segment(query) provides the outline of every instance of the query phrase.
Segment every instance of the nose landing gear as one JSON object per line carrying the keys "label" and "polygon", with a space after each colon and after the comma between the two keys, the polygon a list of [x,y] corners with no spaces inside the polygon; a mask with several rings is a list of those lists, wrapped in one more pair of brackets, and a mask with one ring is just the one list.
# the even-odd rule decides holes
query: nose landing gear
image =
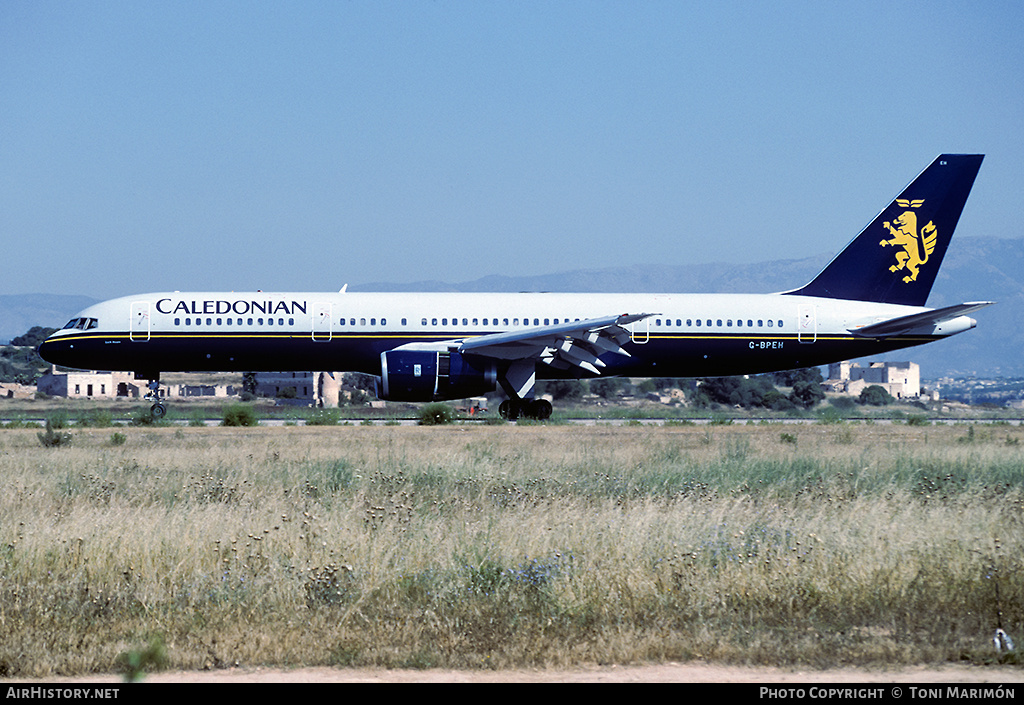
{"label": "nose landing gear", "polygon": [[159,373],[147,373],[144,377],[137,374],[135,378],[144,378],[150,380],[147,386],[150,391],[144,396],[144,399],[153,401],[150,411],[152,418],[156,420],[161,419],[166,415],[167,409],[159,393]]}

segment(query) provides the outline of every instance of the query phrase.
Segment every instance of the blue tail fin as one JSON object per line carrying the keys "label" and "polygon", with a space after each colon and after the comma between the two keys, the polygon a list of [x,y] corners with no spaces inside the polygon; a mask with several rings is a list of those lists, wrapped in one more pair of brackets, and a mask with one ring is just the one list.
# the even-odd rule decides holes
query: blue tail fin
{"label": "blue tail fin", "polygon": [[805,287],[784,293],[791,294],[920,306],[924,306],[947,248],[981,164],[984,155],[940,155]]}

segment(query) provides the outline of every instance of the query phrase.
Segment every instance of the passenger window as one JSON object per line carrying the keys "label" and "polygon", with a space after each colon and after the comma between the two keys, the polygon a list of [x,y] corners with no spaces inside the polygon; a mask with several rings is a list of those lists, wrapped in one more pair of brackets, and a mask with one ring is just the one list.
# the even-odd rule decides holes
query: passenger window
{"label": "passenger window", "polygon": [[518,318],[514,318],[513,321],[513,325],[518,326],[519,324],[519,320]]}
{"label": "passenger window", "polygon": [[777,327],[783,327],[783,322],[782,320],[778,320],[777,325]]}
{"label": "passenger window", "polygon": [[[687,327],[693,326],[692,325],[692,319],[686,319],[686,323]],[[699,320],[698,323],[699,325]]]}
{"label": "passenger window", "polygon": [[272,326],[273,324],[274,326],[274,319],[272,318],[268,318],[267,320],[267,324]]}
{"label": "passenger window", "polygon": [[477,317],[472,319],[474,327],[475,326],[479,326]]}
{"label": "passenger window", "polygon": [[263,318],[259,317],[261,318],[257,318],[257,324],[261,326],[265,323],[264,322]]}
{"label": "passenger window", "polygon": [[401,324],[402,326],[406,326],[407,324],[407,320],[406,318],[402,318],[401,320]]}
{"label": "passenger window", "polygon": [[427,320],[426,318],[422,318],[421,320],[421,324],[422,326],[426,326],[427,324]]}
{"label": "passenger window", "polygon": [[[278,325],[284,326],[284,320],[283,318],[279,318],[278,321]],[[219,321],[218,322],[219,324]]]}
{"label": "passenger window", "polygon": [[[248,325],[251,326],[253,325],[254,321],[254,319],[252,318],[248,318]],[[186,321],[187,323],[187,320]]]}
{"label": "passenger window", "polygon": [[442,318],[441,321],[442,325],[447,325],[447,318]]}
{"label": "passenger window", "polygon": [[229,318],[226,319],[226,324],[230,326],[231,325],[233,324],[233,319]]}
{"label": "passenger window", "polygon": [[767,323],[768,328],[773,326],[773,321],[769,319]]}
{"label": "passenger window", "polygon": [[360,318],[360,326],[365,326],[366,324],[366,319],[364,318]]}
{"label": "passenger window", "polygon": [[722,326],[722,321],[721,319],[717,319],[717,326],[720,327]]}
{"label": "passenger window", "polygon": [[386,324],[386,319],[382,318],[381,321],[381,326],[385,326]]}
{"label": "passenger window", "polygon": [[437,324],[437,320],[438,319],[434,318],[432,319],[431,320],[431,325],[436,326]]}
{"label": "passenger window", "polygon": [[503,321],[503,325],[508,326],[509,324],[509,320],[508,318],[504,318]]}
{"label": "passenger window", "polygon": [[550,325],[549,320],[551,319],[545,318],[544,321],[544,325]]}
{"label": "passenger window", "polygon": [[222,325],[222,319],[217,317],[216,322],[218,326]]}
{"label": "passenger window", "polygon": [[177,326],[181,325],[181,319],[179,318],[175,318],[174,321],[174,325]]}
{"label": "passenger window", "polygon": [[696,326],[699,327],[701,326],[701,319],[697,319],[696,322]]}
{"label": "passenger window", "polygon": [[747,326],[749,327],[753,327],[753,321],[750,319],[748,319],[747,322]]}
{"label": "passenger window", "polygon": [[727,327],[732,327],[732,319],[728,319],[727,322]]}
{"label": "passenger window", "polygon": [[371,318],[370,321],[370,325],[372,326],[376,325],[376,320],[375,318]]}

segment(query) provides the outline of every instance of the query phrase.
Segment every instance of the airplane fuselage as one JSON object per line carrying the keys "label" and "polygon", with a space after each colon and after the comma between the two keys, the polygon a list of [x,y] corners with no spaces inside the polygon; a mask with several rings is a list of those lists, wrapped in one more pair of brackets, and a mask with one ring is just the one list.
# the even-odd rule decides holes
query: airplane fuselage
{"label": "airplane fuselage", "polygon": [[[850,333],[858,327],[927,310],[920,307],[776,294],[363,293],[165,292],[118,298],[90,307],[44,343],[39,352],[50,362],[86,369],[113,369],[139,372],[341,370],[381,375],[381,353],[411,343],[429,343],[544,327],[594,318],[613,312],[644,311],[654,315],[628,325],[629,339],[623,346],[630,356],[607,353],[601,357],[611,375],[692,377],[756,373],[818,365],[926,343],[974,327],[974,320],[965,316],[907,334],[885,338],[863,338]],[[538,379],[587,376],[538,364]]]}

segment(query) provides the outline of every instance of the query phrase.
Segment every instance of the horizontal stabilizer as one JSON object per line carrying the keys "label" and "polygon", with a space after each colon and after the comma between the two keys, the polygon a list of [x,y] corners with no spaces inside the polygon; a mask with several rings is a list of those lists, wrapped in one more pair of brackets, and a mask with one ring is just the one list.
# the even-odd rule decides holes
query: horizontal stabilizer
{"label": "horizontal stabilizer", "polygon": [[952,306],[895,318],[850,329],[851,333],[858,336],[875,338],[890,337],[915,331],[928,327],[934,327],[943,323],[968,314],[993,304],[995,302],[968,302]]}

